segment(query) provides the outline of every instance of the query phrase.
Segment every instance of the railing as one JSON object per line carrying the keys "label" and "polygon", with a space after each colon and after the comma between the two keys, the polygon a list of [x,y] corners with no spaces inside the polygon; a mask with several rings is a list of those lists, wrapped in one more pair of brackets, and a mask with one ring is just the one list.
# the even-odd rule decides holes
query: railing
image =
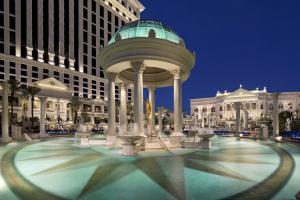
{"label": "railing", "polygon": [[287,138],[300,140],[300,131],[284,131],[286,132],[281,132],[281,136],[284,138]]}

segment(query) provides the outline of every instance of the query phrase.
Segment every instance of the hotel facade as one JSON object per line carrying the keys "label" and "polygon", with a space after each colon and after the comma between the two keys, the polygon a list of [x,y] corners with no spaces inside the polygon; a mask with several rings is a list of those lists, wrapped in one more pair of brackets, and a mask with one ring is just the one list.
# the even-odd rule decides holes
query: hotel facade
{"label": "hotel facade", "polygon": [[234,128],[236,123],[236,106],[240,106],[240,115],[241,125],[243,129],[253,128],[261,118],[268,118],[272,119],[273,115],[274,105],[278,104],[278,112],[287,111],[292,112],[294,116],[299,118],[300,104],[300,92],[292,92],[268,93],[267,88],[252,90],[247,90],[240,86],[240,88],[233,92],[229,92],[225,91],[222,93],[218,91],[215,97],[207,98],[191,99],[190,104],[191,112],[195,119],[194,123],[199,127],[206,128],[212,127],[217,128]]}
{"label": "hotel facade", "polygon": [[[16,79],[27,85],[34,85],[41,88],[46,106],[46,116],[51,120],[55,120],[59,117],[64,121],[72,120],[68,104],[71,96],[78,96],[84,101],[81,111],[89,113],[93,123],[96,117],[104,118],[107,114],[107,79],[97,58],[101,46],[107,45],[110,39],[120,27],[129,22],[140,19],[140,14],[144,9],[143,5],[137,0],[14,0],[0,1],[0,82],[12,79]],[[25,108],[20,98],[16,104],[15,112],[20,120]],[[37,97],[33,116],[39,117],[41,100]],[[133,96],[132,88],[130,86],[127,91],[128,100],[132,100]],[[119,100],[119,89],[118,84],[115,88],[115,98]],[[30,108],[26,108],[26,115],[31,117]]]}

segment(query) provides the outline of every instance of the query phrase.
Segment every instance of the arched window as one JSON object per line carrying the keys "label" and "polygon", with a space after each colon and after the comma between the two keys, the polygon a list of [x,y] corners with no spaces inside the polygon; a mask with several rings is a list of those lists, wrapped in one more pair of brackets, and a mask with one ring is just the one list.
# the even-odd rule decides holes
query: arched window
{"label": "arched window", "polygon": [[211,110],[212,114],[214,112],[216,112],[216,111],[215,107],[212,107]]}
{"label": "arched window", "polygon": [[292,109],[293,107],[292,103],[289,103],[288,105],[288,109]]}
{"label": "arched window", "polygon": [[223,111],[223,107],[221,105],[219,111]]}
{"label": "arched window", "polygon": [[148,37],[153,38],[157,37],[156,36],[156,34],[155,30],[151,29],[150,29],[148,33]]}
{"label": "arched window", "polygon": [[205,107],[203,107],[202,111],[205,112],[207,112],[207,108]]}
{"label": "arched window", "polygon": [[283,109],[283,104],[279,104],[279,109]]}
{"label": "arched window", "polygon": [[273,104],[270,104],[269,106],[269,110],[273,110]]}

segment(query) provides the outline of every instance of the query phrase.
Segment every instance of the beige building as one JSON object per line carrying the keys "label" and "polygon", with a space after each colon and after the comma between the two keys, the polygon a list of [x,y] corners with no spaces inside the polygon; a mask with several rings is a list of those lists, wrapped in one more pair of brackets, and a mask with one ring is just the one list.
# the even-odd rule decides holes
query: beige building
{"label": "beige building", "polygon": [[[106,46],[114,34],[124,25],[130,22],[140,19],[140,13],[146,8],[137,0],[61,0],[57,1],[53,0],[22,0],[6,1],[0,1],[0,82],[11,79],[15,79],[26,85],[34,85],[54,83],[59,88],[67,88],[71,95],[80,97],[84,103],[83,109],[90,113],[93,121],[95,117],[104,116],[107,111],[106,107],[107,97],[107,80],[102,67],[96,58],[99,52],[101,46]],[[47,96],[46,109],[47,118],[55,121],[58,116],[64,121],[70,120],[68,112],[68,106],[69,98]],[[22,106],[21,99],[15,105],[15,110],[18,118],[21,119]],[[40,116],[39,105],[39,99],[37,96],[34,111],[35,116]],[[127,87],[127,100],[133,100],[133,88]],[[117,84],[115,88],[115,98],[119,101],[120,89]]]}
{"label": "beige building", "polygon": [[[259,119],[264,118],[272,118],[273,108],[273,97],[272,93],[269,93],[266,88],[253,90],[247,90],[240,86],[240,88],[233,92],[224,91],[223,93],[218,91],[215,97],[194,99],[190,99],[191,114],[196,117],[195,124],[200,127],[217,127],[224,126],[228,128],[233,126],[235,124],[236,116],[236,103],[240,103],[241,107],[241,119],[243,128],[250,128],[250,123],[256,123]],[[280,92],[278,98],[279,112],[285,111],[289,111],[294,113],[294,115],[298,115],[300,108],[300,92]]]}

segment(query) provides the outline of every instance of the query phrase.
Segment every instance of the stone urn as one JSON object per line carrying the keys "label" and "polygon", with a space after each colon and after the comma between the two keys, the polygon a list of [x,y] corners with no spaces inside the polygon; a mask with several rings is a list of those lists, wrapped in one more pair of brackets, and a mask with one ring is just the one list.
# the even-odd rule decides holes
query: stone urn
{"label": "stone urn", "polygon": [[211,134],[205,133],[206,134],[201,134],[197,135],[201,138],[200,144],[200,148],[203,149],[210,149],[211,147],[211,138],[215,137],[215,134]]}
{"label": "stone urn", "polygon": [[78,128],[76,133],[75,136],[76,139],[80,139],[79,145],[84,146],[88,146],[89,144],[89,138],[91,134],[91,133],[88,129],[88,127],[84,124],[80,124],[79,128]]}
{"label": "stone urn", "polygon": [[120,135],[122,136],[117,136],[123,141],[122,148],[122,155],[127,156],[136,156],[138,152],[136,146],[139,140],[142,139],[142,136],[136,135]]}

